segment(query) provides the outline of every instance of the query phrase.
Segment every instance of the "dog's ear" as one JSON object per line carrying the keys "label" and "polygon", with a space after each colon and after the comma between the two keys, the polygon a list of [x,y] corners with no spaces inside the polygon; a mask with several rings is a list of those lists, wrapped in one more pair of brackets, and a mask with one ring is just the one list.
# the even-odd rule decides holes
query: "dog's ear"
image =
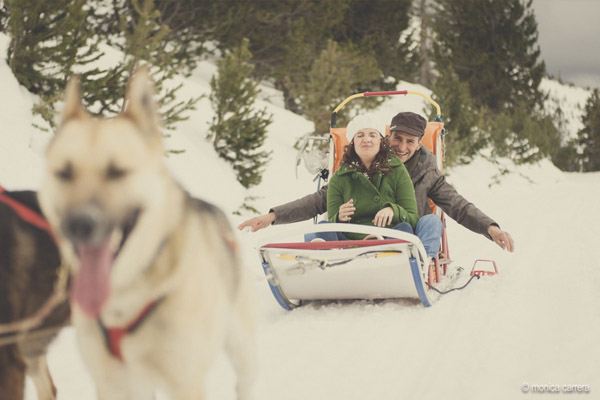
{"label": "dog's ear", "polygon": [[81,100],[80,91],[80,79],[78,75],[73,75],[70,79],[66,86],[64,104],[63,110],[61,116],[61,124],[71,119],[81,117],[86,114],[86,111],[82,104]]}
{"label": "dog's ear", "polygon": [[145,128],[148,127],[156,127],[161,125],[156,103],[154,99],[154,88],[153,83],[150,77],[149,69],[146,65],[137,69],[128,83],[128,88],[126,98],[126,107],[124,115],[130,118],[140,126]]}

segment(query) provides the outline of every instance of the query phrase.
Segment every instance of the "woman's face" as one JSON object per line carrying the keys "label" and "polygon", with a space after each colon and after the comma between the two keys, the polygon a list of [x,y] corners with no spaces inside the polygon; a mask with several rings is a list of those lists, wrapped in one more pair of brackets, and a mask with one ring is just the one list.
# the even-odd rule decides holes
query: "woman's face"
{"label": "woman's face", "polygon": [[353,141],[354,141],[354,148],[356,153],[363,163],[372,161],[380,150],[381,146],[382,137],[377,130],[369,128],[364,128],[355,134]]}

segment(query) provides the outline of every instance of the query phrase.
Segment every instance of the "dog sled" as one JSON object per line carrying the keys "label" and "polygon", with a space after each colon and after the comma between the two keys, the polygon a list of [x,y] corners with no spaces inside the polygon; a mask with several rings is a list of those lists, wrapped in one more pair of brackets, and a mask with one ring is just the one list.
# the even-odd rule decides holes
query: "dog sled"
{"label": "dog sled", "polygon": [[[440,292],[438,288],[444,286],[455,274],[449,272],[450,257],[446,229],[445,213],[430,200],[431,211],[440,217],[443,226],[440,252],[431,263],[422,244],[417,236],[396,230],[348,223],[314,224],[311,228],[299,227],[294,233],[299,236],[313,232],[348,232],[364,234],[369,239],[319,242],[305,242],[301,239],[283,242],[277,241],[265,241],[258,249],[264,272],[273,295],[282,308],[290,310],[310,301],[332,300],[413,299],[428,308]],[[358,93],[347,98],[337,106],[331,114],[329,142],[329,155],[328,166],[320,171],[316,180],[325,180],[339,168],[347,142],[346,127],[336,127],[337,114],[351,101],[358,98],[377,96],[408,95],[421,96],[435,108],[434,120],[428,122],[422,142],[436,157],[439,170],[443,170],[445,132],[439,105],[427,95],[416,91],[403,90],[398,91],[370,92]],[[273,226],[272,230],[282,229]]]}

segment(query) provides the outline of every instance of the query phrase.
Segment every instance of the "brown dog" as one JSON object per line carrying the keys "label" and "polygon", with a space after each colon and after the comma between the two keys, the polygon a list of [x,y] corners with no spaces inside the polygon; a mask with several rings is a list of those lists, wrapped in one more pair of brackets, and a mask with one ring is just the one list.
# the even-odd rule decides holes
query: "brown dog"
{"label": "brown dog", "polygon": [[[25,221],[11,207],[0,201],[0,325],[23,319],[35,313],[46,301],[53,291],[60,262],[58,250],[53,239],[48,232]],[[48,345],[59,331],[51,329],[48,334],[39,335],[37,329],[19,337],[16,343],[0,346],[0,400],[18,400],[23,398],[26,372],[33,379],[39,400],[55,399],[56,391],[49,374],[45,356]],[[65,302],[55,309],[38,329],[46,330],[46,328],[59,327],[67,323],[69,318],[69,305]],[[40,213],[35,192],[28,191],[6,192],[2,194],[36,212]],[[0,340],[6,339],[6,335],[0,336]]]}

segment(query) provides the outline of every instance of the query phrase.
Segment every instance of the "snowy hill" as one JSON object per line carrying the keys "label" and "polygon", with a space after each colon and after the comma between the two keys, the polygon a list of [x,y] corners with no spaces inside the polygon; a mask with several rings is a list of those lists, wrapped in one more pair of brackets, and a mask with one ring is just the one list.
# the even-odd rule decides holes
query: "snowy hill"
{"label": "snowy hill", "polygon": [[[515,239],[516,253],[506,254],[489,241],[450,221],[448,229],[452,256],[455,263],[469,269],[475,258],[496,259],[501,274],[475,282],[464,291],[447,295],[429,309],[401,302],[336,304],[306,307],[289,312],[282,310],[271,297],[253,247],[270,232],[239,233],[246,268],[251,271],[259,305],[258,368],[257,399],[289,400],[514,399],[528,396],[535,385],[557,385],[560,390],[553,398],[574,398],[565,385],[589,385],[592,394],[600,390],[600,347],[597,343],[600,332],[600,250],[596,243],[600,234],[600,207],[596,204],[600,193],[600,173],[564,174],[547,161],[519,168],[504,160],[512,173],[502,178],[500,184],[488,186],[497,169],[481,158],[471,164],[451,170],[450,181],[468,198],[501,224]],[[166,140],[169,148],[187,150],[183,155],[170,156],[168,162],[174,173],[193,194],[214,202],[230,212],[236,210],[247,193],[237,183],[229,166],[219,159],[204,138],[212,113],[208,100],[201,101],[197,112]],[[43,139],[31,129],[31,96],[18,85],[4,61],[0,61],[0,85],[3,94],[0,106],[0,183],[10,188],[37,187],[41,173]],[[252,190],[252,194],[261,197],[256,205],[262,210],[315,190],[309,174],[302,172],[296,181],[293,142],[312,127],[308,121],[283,109],[275,91],[266,88],[256,107],[265,107],[274,116],[266,147],[274,152],[262,185]],[[67,327],[51,347],[49,362],[62,400],[94,399],[93,386],[77,352],[73,331]],[[209,376],[209,398],[233,399],[233,375],[227,360],[222,356]],[[183,95],[207,93],[214,66],[205,62],[186,83]],[[405,97],[386,101],[377,112],[385,120],[400,109],[420,111],[423,103]],[[581,90],[548,82],[565,104],[580,103]],[[7,37],[0,35],[0,54],[5,52]],[[27,400],[36,398],[29,382]],[[574,106],[568,106],[570,113],[578,113]],[[240,221],[240,217],[232,217],[232,224]]]}

